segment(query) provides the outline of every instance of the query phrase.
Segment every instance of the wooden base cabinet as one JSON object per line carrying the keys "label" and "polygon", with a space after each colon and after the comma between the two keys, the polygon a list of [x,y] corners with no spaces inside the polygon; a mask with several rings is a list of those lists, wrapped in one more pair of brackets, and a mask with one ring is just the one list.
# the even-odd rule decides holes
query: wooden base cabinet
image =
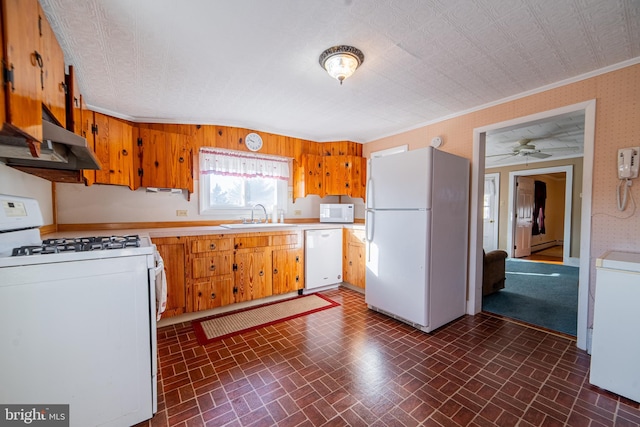
{"label": "wooden base cabinet", "polygon": [[204,281],[196,281],[193,285],[193,306],[192,311],[201,311],[220,307],[228,305],[233,302],[232,290],[233,286],[233,279],[231,275],[219,277],[212,277]]}
{"label": "wooden base cabinet", "polygon": [[269,296],[294,292],[304,287],[304,252],[302,231],[280,231],[272,233],[248,233],[208,235],[181,237],[153,238],[153,241],[164,261],[167,278],[167,307],[162,317],[169,317],[188,312],[194,312],[212,309],[236,303],[261,299]]}
{"label": "wooden base cabinet", "polygon": [[188,311],[200,311],[224,306],[233,302],[232,290],[233,286],[233,277],[232,273],[233,263],[233,238],[222,235],[216,236],[205,236],[201,238],[190,238],[190,259],[191,269],[190,274],[192,303]]}
{"label": "wooden base cabinet", "polygon": [[343,281],[360,288],[365,289],[366,263],[365,231],[361,229],[353,229],[345,228],[343,231],[343,268],[344,274]]}
{"label": "wooden base cabinet", "polygon": [[272,253],[272,262],[273,294],[282,294],[299,290],[304,288],[304,248],[295,248],[293,249],[286,249],[274,250]]}
{"label": "wooden base cabinet", "polygon": [[237,250],[235,254],[234,271],[234,285],[233,290],[234,298],[234,302],[243,302],[263,298],[273,294],[267,261],[267,251],[262,248],[254,248],[250,249]]}
{"label": "wooden base cabinet", "polygon": [[152,239],[158,251],[164,262],[167,281],[167,305],[165,311],[162,315],[163,318],[170,317],[187,312],[187,291],[185,278],[186,238],[176,237],[170,237],[168,238],[156,238]]}

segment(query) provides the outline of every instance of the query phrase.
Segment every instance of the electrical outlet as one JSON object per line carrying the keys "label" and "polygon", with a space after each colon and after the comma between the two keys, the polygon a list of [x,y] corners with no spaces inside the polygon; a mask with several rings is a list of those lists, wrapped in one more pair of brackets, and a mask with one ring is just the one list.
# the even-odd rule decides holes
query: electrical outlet
{"label": "electrical outlet", "polygon": [[176,216],[180,216],[184,217],[188,216],[188,211],[186,210],[176,210]]}
{"label": "electrical outlet", "polygon": [[302,212],[301,210],[294,210],[294,215],[297,216],[301,216]]}

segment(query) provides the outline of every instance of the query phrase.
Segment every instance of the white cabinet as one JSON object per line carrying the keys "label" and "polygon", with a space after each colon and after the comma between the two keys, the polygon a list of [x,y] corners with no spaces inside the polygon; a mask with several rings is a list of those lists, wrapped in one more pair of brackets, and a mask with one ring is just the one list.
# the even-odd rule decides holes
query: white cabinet
{"label": "white cabinet", "polygon": [[638,307],[640,300],[640,254],[621,252],[609,252],[597,260],[596,289],[590,380],[592,384],[636,401],[640,401],[640,370],[637,365],[640,358],[640,341],[637,336],[640,325],[640,311]]}

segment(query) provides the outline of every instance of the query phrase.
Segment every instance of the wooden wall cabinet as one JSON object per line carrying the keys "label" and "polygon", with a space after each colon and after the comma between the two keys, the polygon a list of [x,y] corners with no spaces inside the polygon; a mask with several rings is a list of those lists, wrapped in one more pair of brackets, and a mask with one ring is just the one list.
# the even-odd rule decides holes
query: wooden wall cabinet
{"label": "wooden wall cabinet", "polygon": [[[4,74],[4,68],[7,62],[5,58],[4,47],[5,47],[4,38],[4,24],[2,21],[2,11],[3,5],[0,1],[0,64],[2,64]],[[0,85],[0,126],[6,122],[6,112],[5,83],[3,79]]]}
{"label": "wooden wall cabinet", "polygon": [[323,197],[327,195],[345,195],[355,198],[365,199],[366,173],[366,158],[354,155],[309,155],[303,154],[299,162],[294,162],[294,198],[307,196],[313,194]]}
{"label": "wooden wall cabinet", "polygon": [[317,155],[312,155],[304,154],[299,161],[294,161],[294,198],[305,197],[310,194],[318,195],[325,198],[326,193],[324,183],[324,165],[323,156]]}
{"label": "wooden wall cabinet", "polygon": [[2,10],[5,60],[3,66],[8,79],[5,89],[7,110],[5,120],[5,126],[18,131],[26,137],[31,137],[30,143],[34,147],[32,151],[39,151],[39,145],[42,140],[42,109],[43,103],[52,119],[62,126],[66,125],[65,92],[65,72],[64,55],[38,1],[34,0],[2,0]]}
{"label": "wooden wall cabinet", "polygon": [[158,251],[164,262],[167,281],[167,305],[162,317],[170,317],[187,312],[187,293],[185,263],[187,251],[186,244],[187,239],[183,237],[169,237],[165,238],[156,238],[152,239]]}
{"label": "wooden wall cabinet", "polygon": [[[134,161],[135,157],[133,145],[133,126],[128,122],[93,111],[92,115],[87,116],[87,124],[91,130],[92,136],[87,137],[87,139],[92,137],[96,155],[101,165],[101,169],[95,172],[95,183],[127,186],[134,191]],[[87,175],[92,173],[86,170]]]}
{"label": "wooden wall cabinet", "polygon": [[[68,68],[69,72],[65,77],[67,92],[66,106],[67,116],[66,129],[86,139],[89,146],[95,154],[95,140],[91,131],[94,119],[94,113],[88,110],[76,80],[75,69],[71,64]],[[91,185],[95,183],[96,175],[94,170],[82,170],[82,175],[85,185]]]}
{"label": "wooden wall cabinet", "polygon": [[361,229],[343,228],[343,281],[360,288],[365,289],[366,275],[366,260],[365,231]]}
{"label": "wooden wall cabinet", "polygon": [[62,127],[66,127],[66,93],[67,89],[65,75],[65,67],[64,54],[48,21],[45,16],[41,7],[38,3],[39,18],[38,18],[41,42],[41,47],[43,62],[42,79],[41,83],[42,93],[42,102],[44,106],[50,114]]}
{"label": "wooden wall cabinet", "polygon": [[39,4],[37,0],[2,0],[2,12],[5,48],[5,56],[4,73],[9,76],[9,81],[6,85],[6,102],[7,108],[5,125],[20,131],[34,139],[30,144],[35,144],[32,153],[35,149],[39,150],[39,144],[42,140],[42,95],[41,72],[39,64],[43,64],[40,45],[39,14]]}
{"label": "wooden wall cabinet", "polygon": [[186,189],[189,193],[193,193],[193,177],[192,152],[188,136],[183,134],[167,132],[146,128],[139,128],[138,133],[137,144],[138,148],[139,166],[137,173],[139,177],[139,186],[146,187],[173,188]]}

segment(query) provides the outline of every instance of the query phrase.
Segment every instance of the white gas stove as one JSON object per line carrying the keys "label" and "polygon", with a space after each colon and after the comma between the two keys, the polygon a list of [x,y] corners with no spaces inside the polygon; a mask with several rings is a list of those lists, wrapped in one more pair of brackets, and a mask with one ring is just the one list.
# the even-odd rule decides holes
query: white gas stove
{"label": "white gas stove", "polygon": [[69,404],[71,426],[113,426],[132,425],[152,417],[157,409],[156,281],[163,267],[157,260],[155,247],[148,237],[135,235],[74,237],[41,240],[38,227],[44,225],[37,200],[15,196],[0,195],[0,342],[7,343],[0,354],[0,403],[9,404],[33,405],[46,404]]}

